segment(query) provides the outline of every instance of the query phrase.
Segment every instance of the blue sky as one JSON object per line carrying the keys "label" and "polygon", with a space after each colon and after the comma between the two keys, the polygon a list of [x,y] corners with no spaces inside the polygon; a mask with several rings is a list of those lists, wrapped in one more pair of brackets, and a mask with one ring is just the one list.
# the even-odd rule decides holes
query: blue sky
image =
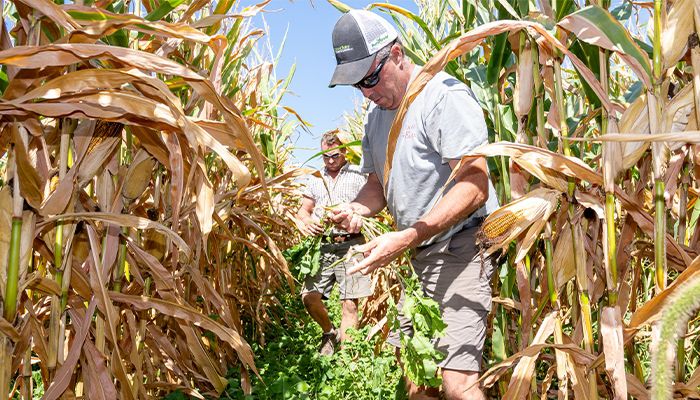
{"label": "blue sky", "polygon": [[[352,87],[336,87],[331,90],[328,86],[335,64],[331,41],[331,33],[334,25],[341,13],[324,0],[297,0],[292,2],[288,0],[273,0],[266,7],[267,12],[261,17],[256,17],[253,23],[258,27],[263,28],[263,19],[267,24],[268,37],[274,51],[278,51],[285,34],[287,35],[277,73],[279,78],[286,76],[292,65],[296,63],[296,71],[290,86],[291,91],[285,99],[284,104],[295,109],[304,119],[312,124],[311,133],[300,131],[294,135],[295,145],[294,157],[300,164],[318,151],[320,137],[325,131],[333,129],[343,124],[343,112],[350,112],[362,99],[361,93]],[[390,2],[414,11],[418,7],[411,1],[402,0]],[[362,8],[373,2],[367,1],[345,0],[348,5],[357,8]],[[318,168],[322,163],[318,159],[308,164]],[[255,4],[260,1],[244,0],[241,5]],[[377,13],[390,20],[383,12]]]}

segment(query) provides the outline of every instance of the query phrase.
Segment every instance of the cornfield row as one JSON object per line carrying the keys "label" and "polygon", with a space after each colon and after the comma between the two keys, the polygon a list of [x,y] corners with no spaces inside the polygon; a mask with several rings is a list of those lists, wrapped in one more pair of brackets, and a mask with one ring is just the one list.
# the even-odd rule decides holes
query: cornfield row
{"label": "cornfield row", "polygon": [[45,0],[2,3],[3,20],[15,23],[0,30],[0,153],[4,162],[0,203],[0,296],[4,311],[0,326],[0,398],[33,398],[32,366],[38,366],[47,399],[70,397],[121,399],[158,397],[178,389],[195,397],[216,396],[225,389],[230,368],[240,369],[245,382],[256,369],[248,340],[264,341],[265,326],[275,320],[276,291],[294,285],[281,252],[295,236],[293,216],[298,189],[292,181],[302,172],[287,168],[288,136],[301,124],[294,111],[281,105],[290,78],[279,81],[273,65],[257,44],[265,35],[249,22],[269,1],[241,10],[235,1],[205,2],[83,2],[60,4]]}
{"label": "cornfield row", "polygon": [[[0,199],[0,292],[4,312],[0,324],[0,398],[32,398],[32,365],[38,366],[48,399],[71,395],[93,398],[154,398],[179,388],[192,396],[217,395],[225,389],[228,369],[239,368],[245,390],[256,362],[246,340],[265,341],[265,325],[276,322],[276,292],[295,286],[281,252],[295,239],[296,177],[303,172],[287,167],[288,137],[303,122],[281,102],[289,80],[277,80],[274,65],[258,53],[256,44],[265,34],[249,22],[268,2],[237,12],[235,1],[207,2],[83,2],[60,4],[45,0],[25,0],[2,4],[3,25],[0,34],[0,150],[3,172]],[[503,254],[493,288],[496,295],[484,383],[496,398],[567,398],[667,398],[671,393],[699,397],[697,297],[700,206],[697,201],[699,84],[698,6],[690,0],[581,4],[570,1],[418,1],[418,15],[388,3],[369,6],[389,13],[400,27],[408,56],[425,67],[410,89],[412,95],[429,76],[442,69],[469,83],[484,108],[493,143],[478,150],[488,158],[503,208],[485,222],[483,246]],[[648,16],[650,27],[646,38],[640,22]]]}

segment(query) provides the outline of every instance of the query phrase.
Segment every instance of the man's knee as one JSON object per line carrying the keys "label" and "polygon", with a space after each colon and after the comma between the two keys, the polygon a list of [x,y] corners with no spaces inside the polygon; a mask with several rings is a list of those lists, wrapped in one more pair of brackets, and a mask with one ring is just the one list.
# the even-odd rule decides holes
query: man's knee
{"label": "man's knee", "polygon": [[478,379],[479,377],[478,372],[449,370],[445,369],[442,374],[443,382],[443,391],[447,400],[481,400],[485,398],[479,384]]}
{"label": "man's knee", "polygon": [[342,306],[342,310],[344,314],[348,314],[352,315],[357,314],[358,304],[358,303],[357,299],[346,299],[341,302]]}
{"label": "man's knee", "polygon": [[322,297],[321,293],[316,291],[314,291],[310,292],[302,293],[301,297],[303,303],[307,308],[322,301]]}

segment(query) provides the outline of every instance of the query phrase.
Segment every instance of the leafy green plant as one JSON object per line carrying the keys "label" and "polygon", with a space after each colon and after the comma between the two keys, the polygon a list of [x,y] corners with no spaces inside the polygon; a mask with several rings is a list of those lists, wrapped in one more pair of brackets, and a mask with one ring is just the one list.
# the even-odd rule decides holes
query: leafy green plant
{"label": "leafy green plant", "polygon": [[284,251],[283,254],[285,258],[290,264],[295,266],[300,276],[303,277],[309,275],[313,276],[319,272],[320,266],[320,249],[323,237],[321,234],[316,236],[309,236],[304,238],[296,245]]}
{"label": "leafy green plant", "polygon": [[442,319],[438,303],[424,295],[417,277],[411,268],[409,278],[401,278],[404,290],[404,299],[402,312],[412,323],[414,331],[412,337],[399,330],[398,309],[392,300],[387,315],[388,322],[393,329],[400,331],[402,365],[406,376],[414,383],[421,386],[425,385],[437,387],[441,384],[441,379],[437,371],[437,363],[444,358],[444,354],[436,349],[434,345],[435,339],[443,336],[447,326]]}
{"label": "leafy green plant", "polygon": [[[344,343],[342,348],[329,358],[318,355],[317,347],[321,333],[320,329],[306,313],[298,296],[288,294],[280,297],[282,307],[287,311],[287,316],[267,332],[267,345],[254,344],[253,348],[258,357],[258,366],[262,381],[257,378],[252,379],[252,393],[246,397],[240,383],[239,370],[231,370],[229,378],[229,386],[221,398],[270,400],[287,399],[310,399],[327,400],[344,399],[361,400],[392,399],[401,400],[405,398],[401,376],[393,351],[393,347],[380,342],[378,337],[367,339],[370,327],[347,331],[354,340]],[[338,323],[340,317],[338,292],[334,290],[327,305],[331,319]]]}

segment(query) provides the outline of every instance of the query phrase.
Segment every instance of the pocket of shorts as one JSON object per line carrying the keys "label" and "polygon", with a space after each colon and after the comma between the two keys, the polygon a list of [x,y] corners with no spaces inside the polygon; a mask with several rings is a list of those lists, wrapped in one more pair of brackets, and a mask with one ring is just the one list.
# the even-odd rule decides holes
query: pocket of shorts
{"label": "pocket of shorts", "polygon": [[[449,242],[446,247],[446,253],[455,258],[463,262],[468,263],[478,254],[478,249],[477,251],[474,235],[469,232],[465,232],[463,231],[456,234],[449,238]],[[465,245],[470,247],[468,249],[464,249]]]}

